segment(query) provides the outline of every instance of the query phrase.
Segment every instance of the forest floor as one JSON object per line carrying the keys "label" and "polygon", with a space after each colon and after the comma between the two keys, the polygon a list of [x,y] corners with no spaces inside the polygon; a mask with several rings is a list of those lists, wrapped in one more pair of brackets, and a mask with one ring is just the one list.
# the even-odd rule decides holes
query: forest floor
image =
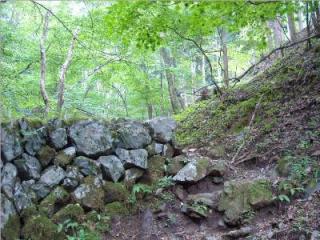
{"label": "forest floor", "polygon": [[[282,201],[275,201],[272,205],[252,213],[248,220],[241,226],[231,228],[223,223],[222,214],[216,211],[212,211],[207,218],[193,219],[181,212],[181,205],[188,194],[215,192],[223,189],[223,182],[219,184],[213,183],[212,178],[208,177],[194,184],[182,185],[177,184],[163,191],[166,197],[156,212],[148,207],[159,194],[157,193],[143,200],[141,209],[137,214],[124,217],[117,217],[112,220],[112,227],[105,239],[177,239],[181,240],[222,239],[226,238],[225,234],[240,227],[250,227],[250,235],[242,238],[239,234],[235,239],[310,239],[317,234],[316,230],[320,231],[320,187],[319,183],[320,155],[320,47],[319,42],[315,41],[311,50],[305,50],[305,45],[298,46],[288,52],[285,57],[278,59],[272,66],[253,78],[250,82],[230,90],[222,97],[222,101],[216,97],[196,104],[177,117],[179,124],[177,132],[177,139],[183,146],[183,152],[187,155],[196,155],[207,156],[213,159],[226,159],[230,165],[223,181],[234,180],[240,182],[260,178],[270,179],[275,190],[280,182],[286,180],[296,184],[290,191],[290,202]],[[279,165],[284,158],[290,162],[294,173],[284,176],[278,175]],[[303,187],[303,191],[293,192]]]}

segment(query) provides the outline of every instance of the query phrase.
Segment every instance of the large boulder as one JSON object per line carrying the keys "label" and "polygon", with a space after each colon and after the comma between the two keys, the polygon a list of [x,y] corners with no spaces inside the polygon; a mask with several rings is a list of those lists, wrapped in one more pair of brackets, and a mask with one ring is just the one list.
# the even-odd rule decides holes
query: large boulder
{"label": "large boulder", "polygon": [[76,148],[74,147],[69,147],[65,149],[64,149],[59,152],[58,153],[55,158],[54,163],[57,165],[64,167],[67,165],[69,165],[73,159],[76,155]]}
{"label": "large boulder", "polygon": [[44,170],[44,171],[41,176],[39,182],[43,183],[47,186],[51,188],[52,188],[57,185],[65,178],[66,174],[64,170],[61,167],[57,166],[51,166]]}
{"label": "large boulder", "polygon": [[1,239],[10,240],[15,240],[20,238],[20,220],[18,215],[15,209],[14,205],[6,196],[1,193],[1,202],[0,221]]}
{"label": "large boulder", "polygon": [[102,186],[102,181],[98,177],[94,177],[90,176],[84,179],[84,183],[78,186],[72,194],[73,199],[82,206],[87,209],[94,209],[98,210],[103,208],[104,204],[105,197],[105,193]]}
{"label": "large boulder", "polygon": [[67,136],[67,132],[65,128],[60,128],[56,129],[49,134],[50,140],[55,149],[61,149],[67,145],[68,143]]}
{"label": "large boulder", "polygon": [[1,152],[3,156],[5,161],[11,161],[16,158],[20,156],[23,152],[23,150],[21,146],[19,137],[18,137],[17,133],[10,133],[9,130],[5,130],[4,128],[0,128],[1,134]]}
{"label": "large boulder", "polygon": [[39,161],[39,160],[34,157],[27,154],[23,153],[21,158],[16,160],[14,160],[14,164],[15,164],[18,170],[19,176],[22,180],[36,179],[40,179],[41,165]]}
{"label": "large boulder", "polygon": [[71,126],[69,130],[69,135],[76,146],[77,152],[85,155],[90,157],[90,156],[94,157],[100,155],[111,153],[113,141],[111,131],[103,124],[99,122],[91,121],[85,120],[87,121],[80,121]]}
{"label": "large boulder", "polygon": [[147,169],[148,165],[148,152],[144,149],[126,150],[127,149],[117,148],[116,151],[117,156],[118,156],[123,163],[125,168],[138,167],[143,169]]}
{"label": "large boulder", "polygon": [[100,164],[103,176],[106,180],[111,180],[115,182],[117,182],[123,175],[125,170],[121,161],[119,158],[113,155],[109,155],[111,156],[103,156],[99,157],[98,161]]}
{"label": "large boulder", "polygon": [[13,194],[13,192],[17,178],[17,168],[11,163],[9,162],[5,164],[1,172],[1,190],[10,198],[12,198]]}
{"label": "large boulder", "polygon": [[211,176],[218,177],[222,177],[226,170],[225,160],[212,160],[206,157],[194,157],[186,160],[189,162],[175,175],[173,179],[176,181],[181,182],[196,182],[204,178],[209,175]]}
{"label": "large boulder", "polygon": [[164,117],[158,117],[147,121],[147,125],[150,127],[151,131],[152,138],[157,141],[162,143],[166,143],[172,140],[174,130],[176,127],[176,123],[172,118]]}
{"label": "large boulder", "polygon": [[223,218],[226,223],[233,226],[243,223],[245,214],[250,211],[254,210],[256,208],[263,207],[271,203],[272,203],[273,197],[271,183],[269,180],[261,179],[256,180],[242,182],[232,181],[225,182],[224,189],[219,201],[218,206],[218,210],[224,212],[224,216]]}
{"label": "large boulder", "polygon": [[98,175],[100,172],[99,164],[96,161],[89,158],[83,156],[79,156],[74,159],[74,165],[78,167],[81,173],[85,176],[94,175]]}
{"label": "large boulder", "polygon": [[149,133],[149,130],[141,123],[133,121],[126,121],[128,122],[123,122],[118,125],[118,129],[117,130],[119,141],[118,146],[119,148],[130,149],[136,149],[143,148],[149,144],[151,143],[151,137]]}
{"label": "large boulder", "polygon": [[45,168],[46,167],[51,163],[56,155],[56,153],[55,149],[50,147],[46,145],[42,147],[41,148],[37,154],[38,155],[36,155],[40,162],[42,166],[43,167]]}

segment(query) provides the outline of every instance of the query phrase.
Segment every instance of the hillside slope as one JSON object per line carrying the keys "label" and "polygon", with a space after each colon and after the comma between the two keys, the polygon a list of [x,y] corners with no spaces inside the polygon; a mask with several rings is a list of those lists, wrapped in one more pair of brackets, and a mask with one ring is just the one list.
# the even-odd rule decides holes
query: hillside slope
{"label": "hillside slope", "polygon": [[319,239],[320,219],[319,205],[320,201],[319,183],[320,157],[320,44],[314,41],[313,49],[306,51],[303,45],[289,51],[284,58],[279,58],[275,64],[246,84],[240,85],[226,92],[222,102],[215,97],[195,104],[176,117],[178,124],[175,144],[180,146],[185,157],[201,162],[205,156],[214,161],[223,161],[227,166],[222,176],[207,176],[194,182],[178,181],[173,187],[169,184],[143,199],[139,214],[114,220],[111,231],[105,239],[283,239]]}

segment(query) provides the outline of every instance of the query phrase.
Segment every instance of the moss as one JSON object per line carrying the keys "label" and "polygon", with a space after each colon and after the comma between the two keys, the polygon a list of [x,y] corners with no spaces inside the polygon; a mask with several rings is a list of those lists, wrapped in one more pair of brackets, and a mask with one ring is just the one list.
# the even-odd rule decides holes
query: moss
{"label": "moss", "polygon": [[1,231],[1,235],[4,240],[15,240],[20,239],[20,229],[21,225],[20,223],[20,219],[18,215],[13,215],[9,216],[8,220],[4,227]]}
{"label": "moss", "polygon": [[218,211],[224,211],[224,219],[228,224],[232,225],[236,225],[240,224],[245,220],[245,216],[254,208],[261,207],[271,203],[273,198],[271,188],[271,183],[267,180],[256,180],[255,181],[238,183],[233,181],[225,183],[224,191],[219,201],[218,206]]}
{"label": "moss", "polygon": [[59,186],[58,186],[43,200],[41,202],[39,206],[39,211],[49,216],[50,217],[58,210],[59,206],[66,203],[69,199],[69,193],[63,188]]}
{"label": "moss", "polygon": [[33,216],[40,214],[38,212],[37,206],[33,204],[34,205],[32,205],[27,208],[23,209],[20,215],[24,222],[26,221]]}
{"label": "moss", "polygon": [[45,167],[53,160],[56,154],[56,150],[48,146],[43,146],[37,154],[37,158],[38,158],[42,166]]}
{"label": "moss", "polygon": [[290,171],[291,164],[290,157],[286,156],[287,157],[283,157],[277,161],[277,163],[276,170],[280,176],[288,177],[287,176],[289,175]]}
{"label": "moss", "polygon": [[110,203],[106,205],[105,206],[103,212],[106,215],[111,217],[118,216],[128,215],[129,214],[129,210],[127,208],[123,203],[119,202],[112,202],[114,203]]}
{"label": "moss", "polygon": [[200,176],[205,176],[208,170],[210,164],[210,160],[208,158],[204,157],[198,159],[196,164],[197,168],[197,175]]}
{"label": "moss", "polygon": [[48,239],[61,240],[66,239],[66,238],[63,233],[58,233],[57,226],[50,219],[43,215],[36,215],[29,219],[25,224],[22,231],[23,235],[25,239],[40,240]]}
{"label": "moss", "polygon": [[60,166],[64,167],[69,164],[70,164],[73,158],[74,157],[67,154],[66,154],[63,150],[59,152],[56,156],[54,162],[55,164]]}
{"label": "moss", "polygon": [[154,156],[148,159],[148,168],[146,172],[140,181],[140,182],[152,185],[153,184],[157,182],[158,180],[164,176],[164,170],[166,159],[165,157],[157,155]]}
{"label": "moss", "polygon": [[53,215],[52,220],[53,222],[58,223],[62,223],[69,219],[70,219],[77,222],[81,222],[82,218],[83,220],[84,211],[82,207],[78,204],[69,204],[63,208]]}
{"label": "moss", "polygon": [[111,217],[107,216],[103,213],[101,214],[94,210],[89,212],[88,212],[85,217],[86,221],[86,224],[91,230],[102,234],[103,233],[108,232],[111,228]]}
{"label": "moss", "polygon": [[105,192],[105,201],[106,203],[110,203],[116,201],[126,201],[129,197],[130,194],[126,187],[122,183],[106,182],[103,186],[103,188]]}
{"label": "moss", "polygon": [[180,155],[176,157],[171,159],[168,159],[168,163],[166,167],[166,173],[169,175],[173,176],[177,174],[183,167],[186,162],[187,162],[187,158],[181,155]]}
{"label": "moss", "polygon": [[257,180],[249,186],[248,195],[249,193],[249,203],[254,207],[261,207],[268,204],[272,201],[273,197],[272,193],[271,184],[268,180]]}

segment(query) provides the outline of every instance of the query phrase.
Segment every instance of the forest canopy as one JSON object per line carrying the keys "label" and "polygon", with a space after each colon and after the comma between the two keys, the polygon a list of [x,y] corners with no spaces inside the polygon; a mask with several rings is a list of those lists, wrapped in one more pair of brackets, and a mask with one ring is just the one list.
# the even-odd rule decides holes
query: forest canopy
{"label": "forest canopy", "polygon": [[217,98],[230,88],[249,79],[251,73],[242,77],[243,72],[273,49],[296,40],[298,32],[309,26],[314,9],[318,9],[317,1],[234,1],[150,0],[86,1],[55,2],[29,0],[31,1],[0,1],[0,79],[2,119],[28,116],[49,117],[58,116],[67,118],[84,116],[109,118],[122,117],[145,119],[161,115],[169,115],[179,112],[195,101],[204,91],[214,91]]}

